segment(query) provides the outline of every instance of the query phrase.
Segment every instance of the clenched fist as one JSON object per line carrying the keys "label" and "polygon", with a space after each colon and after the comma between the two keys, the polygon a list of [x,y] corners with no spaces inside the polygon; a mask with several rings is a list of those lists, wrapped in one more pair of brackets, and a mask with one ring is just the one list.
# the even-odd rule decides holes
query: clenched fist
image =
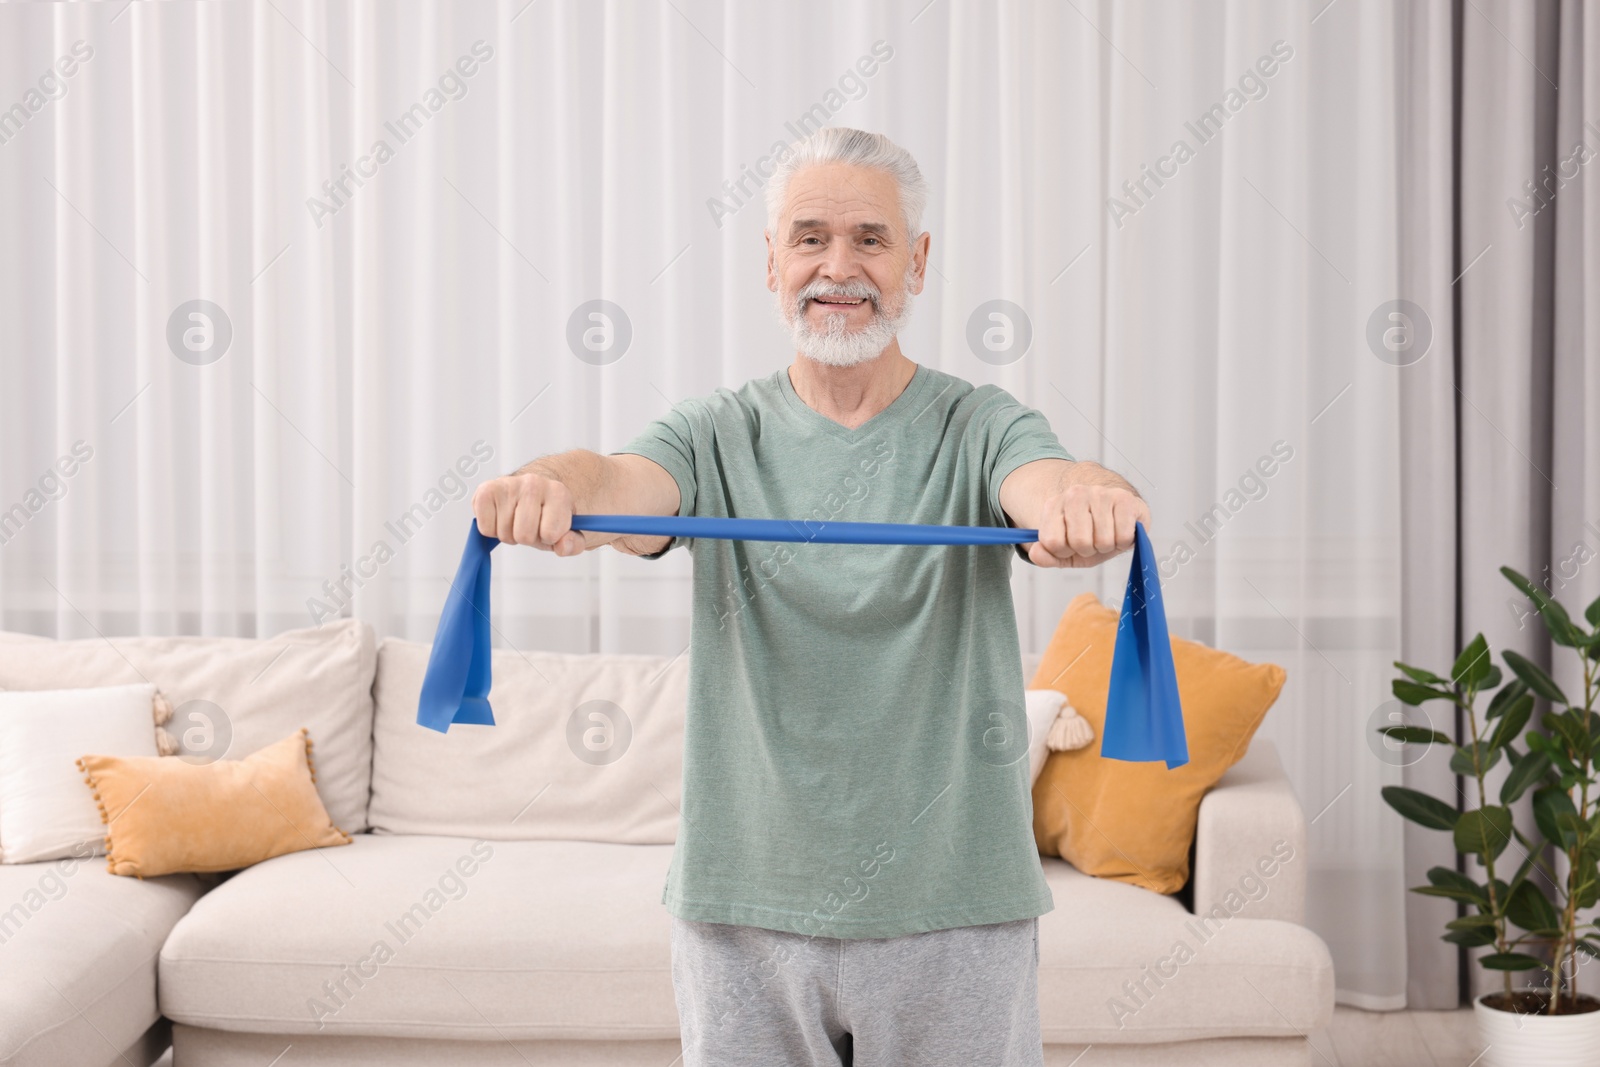
{"label": "clenched fist", "polygon": [[472,504],[479,531],[506,544],[525,545],[567,556],[579,554],[587,548],[583,533],[570,529],[574,507],[571,491],[563,482],[545,475],[529,472],[497,478],[481,483],[473,493]]}
{"label": "clenched fist", "polygon": [[1131,548],[1135,542],[1135,522],[1143,522],[1148,534],[1151,521],[1150,511],[1145,501],[1133,492],[1119,487],[1085,484],[1074,484],[1049,495],[1045,500],[1039,525],[1039,541],[1028,548],[1029,559],[1038,566],[1075,568],[1095,566]]}

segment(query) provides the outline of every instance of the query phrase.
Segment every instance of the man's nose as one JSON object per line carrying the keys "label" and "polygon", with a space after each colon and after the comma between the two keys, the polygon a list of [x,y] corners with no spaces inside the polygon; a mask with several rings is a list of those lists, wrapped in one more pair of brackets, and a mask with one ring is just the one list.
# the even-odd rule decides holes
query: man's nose
{"label": "man's nose", "polygon": [[836,238],[830,241],[819,266],[819,274],[831,282],[841,284],[862,279],[861,258],[850,239]]}

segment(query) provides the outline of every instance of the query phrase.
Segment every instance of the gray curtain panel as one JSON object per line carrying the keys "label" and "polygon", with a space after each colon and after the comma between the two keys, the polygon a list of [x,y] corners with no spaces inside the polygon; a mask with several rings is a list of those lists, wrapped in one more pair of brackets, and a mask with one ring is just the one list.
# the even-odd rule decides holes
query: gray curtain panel
{"label": "gray curtain panel", "polygon": [[[1400,368],[1401,448],[1402,660],[1421,665],[1450,663],[1456,647],[1456,408],[1454,352],[1457,346],[1451,282],[1458,272],[1453,251],[1455,148],[1453,129],[1456,31],[1460,23],[1448,1],[1404,8],[1395,100],[1402,113],[1398,123],[1397,179],[1400,187],[1400,299],[1411,299],[1427,318],[1412,325],[1429,329],[1432,342],[1419,359]],[[1453,901],[1406,894],[1407,966],[1406,999],[1411,1008],[1450,1008],[1459,1001],[1457,950],[1440,939],[1444,924],[1457,915]],[[1436,865],[1453,866],[1455,854],[1448,837],[1406,822],[1403,829],[1406,886],[1426,884],[1425,870]],[[1437,796],[1451,796],[1457,782],[1444,760],[1431,751],[1404,769],[1404,784]],[[1454,723],[1439,723],[1440,730],[1453,731]]]}
{"label": "gray curtain panel", "polygon": [[[1512,566],[1579,610],[1600,591],[1600,316],[1600,4],[1473,1],[1413,9],[1404,16],[1409,90],[1396,96],[1412,135],[1401,143],[1399,177],[1410,217],[1403,219],[1402,272],[1432,328],[1431,350],[1409,367],[1403,385],[1403,659],[1431,667],[1447,665],[1465,641],[1482,631],[1495,651],[1513,649],[1554,670],[1559,684],[1582,691],[1575,667],[1553,657],[1542,627],[1498,568]],[[1446,1008],[1489,988],[1483,972],[1438,938],[1454,906],[1412,894],[1407,903],[1409,1007]],[[1428,867],[1456,863],[1445,836],[1407,826],[1407,884],[1422,884]],[[1405,768],[1406,784],[1441,796],[1468,786],[1450,774],[1442,758],[1429,757]]]}

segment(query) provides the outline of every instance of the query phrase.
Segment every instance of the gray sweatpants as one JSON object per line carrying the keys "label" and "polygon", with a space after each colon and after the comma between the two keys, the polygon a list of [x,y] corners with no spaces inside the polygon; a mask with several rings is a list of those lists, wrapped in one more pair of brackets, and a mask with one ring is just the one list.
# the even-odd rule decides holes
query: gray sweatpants
{"label": "gray sweatpants", "polygon": [[1038,920],[1034,919],[947,929],[881,939],[837,939],[753,927],[673,919],[671,940],[673,976],[683,1044],[682,1067],[1043,1067],[1037,994]]}

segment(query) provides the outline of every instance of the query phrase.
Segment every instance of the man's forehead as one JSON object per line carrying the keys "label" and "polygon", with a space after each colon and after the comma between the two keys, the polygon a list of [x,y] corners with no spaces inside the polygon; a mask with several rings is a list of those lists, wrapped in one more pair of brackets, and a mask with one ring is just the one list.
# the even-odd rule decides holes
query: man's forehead
{"label": "man's forehead", "polygon": [[898,190],[893,178],[880,170],[835,164],[806,168],[794,176],[790,183],[786,215],[791,220],[788,229],[809,228],[819,225],[840,226],[852,229],[869,228],[886,232],[893,212],[897,210]]}

